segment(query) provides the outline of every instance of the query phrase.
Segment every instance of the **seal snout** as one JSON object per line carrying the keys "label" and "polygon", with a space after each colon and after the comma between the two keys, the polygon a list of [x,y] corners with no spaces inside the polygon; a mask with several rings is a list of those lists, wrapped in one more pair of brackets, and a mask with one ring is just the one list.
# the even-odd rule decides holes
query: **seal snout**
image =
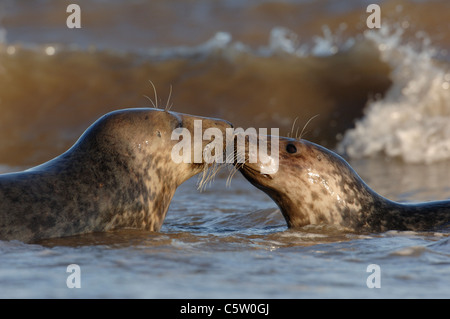
{"label": "seal snout", "polygon": [[271,180],[275,177],[279,167],[279,137],[275,136],[254,134],[247,132],[237,132],[234,137],[234,154],[235,152],[234,163],[235,167],[240,170],[243,175],[250,179],[262,180],[263,179]]}

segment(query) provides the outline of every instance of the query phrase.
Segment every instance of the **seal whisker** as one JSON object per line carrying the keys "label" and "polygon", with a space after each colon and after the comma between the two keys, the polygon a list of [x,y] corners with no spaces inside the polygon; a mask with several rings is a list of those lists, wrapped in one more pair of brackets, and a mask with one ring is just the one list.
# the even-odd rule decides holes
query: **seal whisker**
{"label": "seal whisker", "polygon": [[208,167],[206,164],[203,168],[202,172],[198,177],[197,185],[197,189],[201,192],[204,188],[204,183],[206,176],[208,168]]}
{"label": "seal whisker", "polygon": [[234,175],[238,170],[235,166],[231,166],[233,167],[231,168],[228,176],[226,182],[226,187],[230,187],[231,186],[231,182],[232,178]]}
{"label": "seal whisker", "polygon": [[232,179],[236,173],[237,172],[245,165],[245,152],[243,152],[237,149],[235,149],[233,153],[228,155],[226,161],[226,163],[230,163],[231,160],[233,160],[232,164],[228,165],[229,169],[229,172],[226,183],[226,185],[228,188],[231,184]]}
{"label": "seal whisker", "polygon": [[[220,171],[224,166],[230,166],[229,163],[234,163],[237,154],[237,150],[233,148],[230,153],[230,145],[227,145],[226,151],[222,155],[221,160],[225,160],[224,163],[222,161],[218,162],[216,160],[211,163],[211,165],[205,165],[202,172],[199,176],[198,186],[197,188],[201,191],[205,189],[207,185],[211,183],[215,178],[215,177]],[[230,164],[237,172],[238,168],[234,168],[234,164]],[[238,157],[241,157],[246,154],[242,154]]]}
{"label": "seal whisker", "polygon": [[[170,110],[173,105],[173,104],[174,103],[170,103],[170,100],[172,95],[172,85],[170,85],[169,92],[169,93],[166,104],[165,109],[165,111],[170,111]],[[169,106],[169,103],[171,104]]]}
{"label": "seal whisker", "polygon": [[229,172],[227,178],[226,185],[227,187],[230,186],[232,177],[238,169],[236,166],[237,166],[237,163],[234,163],[236,157],[237,151],[238,150],[234,149],[233,152],[227,155],[226,160],[227,165]]}
{"label": "seal whisker", "polygon": [[228,155],[226,159],[226,163],[232,163],[232,165],[233,167],[237,165],[238,164],[244,164],[245,160],[245,153],[241,152],[235,149],[233,153]]}
{"label": "seal whisker", "polygon": [[226,186],[229,187],[231,186],[231,183],[232,179],[239,170],[243,167],[244,167],[245,163],[236,163],[238,164],[233,165],[230,167],[230,171],[228,177],[227,176]]}
{"label": "seal whisker", "polygon": [[146,95],[142,95],[149,100],[154,108],[157,108],[155,104],[152,99],[148,96]]}
{"label": "seal whisker", "polygon": [[152,103],[154,107],[155,108],[159,108],[158,105],[158,98],[155,85],[153,83],[150,79],[149,81],[153,88],[154,93],[155,103],[152,102]]}
{"label": "seal whisker", "polygon": [[226,158],[225,162],[227,163],[234,162],[234,160],[236,156],[237,152],[237,150],[233,150],[233,152],[227,155]]}
{"label": "seal whisker", "polygon": [[[306,128],[312,120],[319,116],[321,114],[316,114],[316,115],[310,118],[304,126],[300,134],[301,135],[296,135],[296,139],[299,140],[301,140],[304,135],[304,133],[306,134],[305,130]],[[298,134],[298,129],[297,132]]]}
{"label": "seal whisker", "polygon": [[229,187],[231,184],[231,180],[234,175],[238,170],[236,166],[235,165],[231,165],[227,167],[229,171],[226,182],[226,187]]}
{"label": "seal whisker", "polygon": [[293,135],[293,131],[295,126],[298,119],[298,115],[294,120],[292,125],[291,130],[292,131],[288,132],[287,136],[290,137],[294,136]]}
{"label": "seal whisker", "polygon": [[213,180],[214,177],[217,164],[218,163],[214,162],[210,165],[204,165],[203,169],[199,183],[198,188],[200,191],[204,190],[208,184],[209,183]]}
{"label": "seal whisker", "polygon": [[201,177],[199,177],[198,187],[196,188],[200,191],[203,191],[209,183],[210,185],[213,180],[222,167],[223,166],[219,163],[215,162],[211,164],[213,165],[205,165],[202,172]]}
{"label": "seal whisker", "polygon": [[202,178],[200,186],[199,185],[201,191],[202,190],[206,189],[207,185],[213,180],[214,176],[215,169],[216,163],[211,164],[213,165],[205,165],[205,168],[207,169],[204,169]]}

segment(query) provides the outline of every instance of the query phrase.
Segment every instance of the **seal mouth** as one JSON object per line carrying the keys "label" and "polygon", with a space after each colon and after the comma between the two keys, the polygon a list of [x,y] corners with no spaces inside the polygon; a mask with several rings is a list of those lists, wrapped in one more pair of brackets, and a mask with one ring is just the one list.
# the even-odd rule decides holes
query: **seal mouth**
{"label": "seal mouth", "polygon": [[255,169],[245,164],[238,169],[244,172],[249,173],[254,176],[256,177],[257,175],[258,177],[260,176],[264,178],[271,179],[273,179],[273,175],[272,177],[271,175],[262,173]]}

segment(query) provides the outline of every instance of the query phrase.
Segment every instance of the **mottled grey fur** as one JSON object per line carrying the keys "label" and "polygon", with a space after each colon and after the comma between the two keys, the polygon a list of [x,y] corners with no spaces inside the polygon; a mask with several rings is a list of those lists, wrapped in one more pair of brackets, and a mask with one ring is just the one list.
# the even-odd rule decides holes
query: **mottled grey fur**
{"label": "mottled grey fur", "polygon": [[121,110],[109,113],[98,120],[84,133],[73,147],[58,157],[44,164],[25,171],[0,175],[0,240],[18,240],[26,242],[33,242],[40,239],[111,230],[122,228],[133,228],[155,231],[160,229],[172,198],[178,186],[186,180],[203,170],[205,164],[174,163],[171,158],[172,147],[179,141],[171,141],[172,131],[178,127],[184,127],[193,133],[193,121],[201,118],[203,128],[216,127],[223,131],[231,125],[225,121],[198,117],[155,109],[141,108]]}
{"label": "mottled grey fur", "polygon": [[[241,173],[254,185],[269,195],[279,207],[289,227],[299,227],[310,224],[331,224],[340,225],[356,231],[381,232],[389,230],[430,230],[450,223],[450,200],[444,201],[428,202],[417,204],[402,204],[387,199],[378,194],[370,188],[364,182],[344,159],[330,150],[305,140],[299,140],[287,138],[279,138],[279,169],[277,173],[270,175],[260,173],[261,163],[246,163],[240,169]],[[291,154],[286,151],[287,144],[292,144],[296,146],[297,152]]]}

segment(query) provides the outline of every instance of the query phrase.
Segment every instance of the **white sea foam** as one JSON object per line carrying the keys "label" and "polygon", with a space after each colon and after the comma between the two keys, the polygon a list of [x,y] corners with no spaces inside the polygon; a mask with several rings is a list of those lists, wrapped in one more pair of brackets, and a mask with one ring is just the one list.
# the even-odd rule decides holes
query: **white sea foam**
{"label": "white sea foam", "polygon": [[388,156],[402,158],[405,162],[418,163],[429,163],[450,159],[450,70],[436,63],[434,58],[437,52],[431,45],[429,37],[422,32],[418,32],[415,39],[406,42],[403,35],[404,31],[402,26],[391,27],[385,23],[381,29],[368,30],[361,39],[345,38],[341,35],[347,26],[343,25],[333,34],[327,26],[322,27],[323,35],[314,37],[312,44],[302,44],[297,35],[286,28],[274,28],[271,33],[268,47],[262,48],[258,52],[269,55],[281,52],[301,57],[310,56],[329,56],[341,51],[349,49],[357,41],[371,41],[379,51],[381,60],[390,66],[392,85],[381,100],[371,100],[366,107],[364,117],[357,122],[355,128],[347,131],[337,150],[354,158],[359,158],[384,153]]}
{"label": "white sea foam", "polygon": [[312,41],[301,41],[300,37],[294,32],[284,27],[275,27],[271,30],[267,44],[256,48],[253,48],[239,41],[233,41],[232,35],[227,32],[220,31],[207,41],[196,46],[181,46],[166,48],[154,48],[147,51],[150,56],[160,59],[167,59],[181,57],[186,58],[195,56],[202,57],[206,57],[215,54],[219,54],[226,57],[233,58],[241,53],[250,54],[258,56],[271,56],[279,54],[285,54],[298,57],[317,56],[329,56],[335,54],[339,51],[350,48],[355,42],[355,38],[348,38],[344,40],[342,33],[346,29],[346,25],[342,24],[336,32],[332,32],[327,25],[322,27],[322,35],[313,36]]}
{"label": "white sea foam", "polygon": [[414,257],[418,257],[424,254],[427,250],[427,248],[423,246],[413,246],[411,247],[404,247],[400,249],[394,251],[390,253],[390,256],[395,256]]}
{"label": "white sea foam", "polygon": [[391,75],[392,85],[385,95],[383,99],[369,102],[366,108],[364,117],[356,123],[355,128],[347,131],[338,148],[339,152],[344,153],[354,158],[370,156],[383,152],[390,157],[401,157],[405,162],[420,163],[429,163],[437,161],[450,159],[450,72],[437,65],[433,58],[436,52],[430,45],[429,38],[419,33],[415,36],[423,43],[418,47],[411,43],[402,43],[403,29],[397,28],[394,33],[389,27],[385,26],[377,31],[367,31],[364,36],[375,43],[380,53],[381,59],[391,67]]}
{"label": "white sea foam", "polygon": [[199,57],[206,57],[219,52],[227,54],[231,52],[244,52],[248,49],[242,44],[237,42],[233,42],[231,34],[224,32],[217,32],[211,39],[197,46],[181,46],[166,48],[154,48],[147,51],[147,54],[156,59],[164,60],[165,59]]}

